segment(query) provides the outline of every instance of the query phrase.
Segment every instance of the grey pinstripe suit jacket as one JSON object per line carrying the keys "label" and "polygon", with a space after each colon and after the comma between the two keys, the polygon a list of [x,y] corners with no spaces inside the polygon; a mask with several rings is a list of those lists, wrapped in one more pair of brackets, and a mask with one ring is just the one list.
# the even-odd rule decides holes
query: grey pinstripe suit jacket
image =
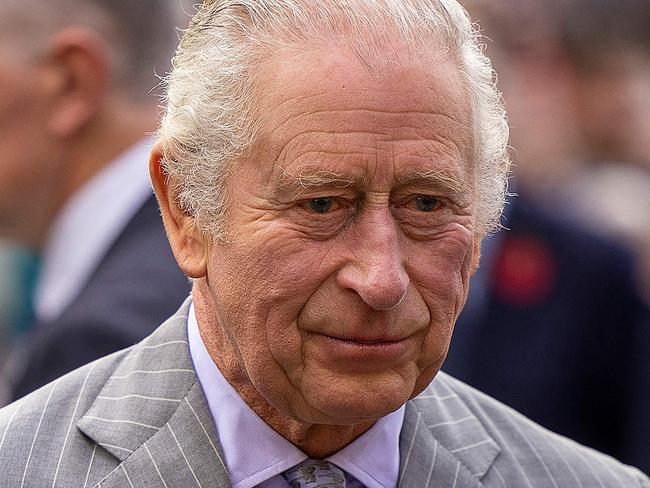
{"label": "grey pinstripe suit jacket", "polygon": [[[140,344],[97,361],[71,373],[0,411],[0,487],[60,487],[145,488],[230,487],[215,428],[188,352],[185,317],[188,306],[186,302],[180,311]],[[650,481],[636,470],[546,431],[499,403],[440,372],[428,389],[408,403],[400,443],[401,456],[400,488],[438,487],[463,488],[476,487],[650,487]]]}

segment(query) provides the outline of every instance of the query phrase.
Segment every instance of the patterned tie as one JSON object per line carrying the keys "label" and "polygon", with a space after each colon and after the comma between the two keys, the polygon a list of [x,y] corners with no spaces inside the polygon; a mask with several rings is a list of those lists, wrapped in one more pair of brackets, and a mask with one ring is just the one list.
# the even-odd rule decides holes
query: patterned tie
{"label": "patterned tie", "polygon": [[284,472],[283,475],[292,488],[346,488],[346,481],[345,472],[333,464],[326,461],[312,459],[308,459]]}

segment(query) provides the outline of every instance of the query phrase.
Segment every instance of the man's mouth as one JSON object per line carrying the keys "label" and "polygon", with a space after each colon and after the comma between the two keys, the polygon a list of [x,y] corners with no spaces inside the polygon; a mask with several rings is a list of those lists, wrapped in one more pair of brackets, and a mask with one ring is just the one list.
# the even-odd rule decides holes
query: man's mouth
{"label": "man's mouth", "polygon": [[387,336],[378,336],[370,337],[366,336],[362,337],[350,336],[342,336],[323,334],[326,337],[333,340],[355,344],[360,345],[366,345],[373,346],[388,345],[398,343],[407,339],[408,337],[395,338]]}
{"label": "man's mouth", "polygon": [[344,368],[370,370],[383,369],[403,360],[412,349],[415,343],[413,336],[396,338],[388,336],[352,336],[348,335],[340,336],[321,333],[312,333],[310,342],[317,347],[318,354],[328,362]]}

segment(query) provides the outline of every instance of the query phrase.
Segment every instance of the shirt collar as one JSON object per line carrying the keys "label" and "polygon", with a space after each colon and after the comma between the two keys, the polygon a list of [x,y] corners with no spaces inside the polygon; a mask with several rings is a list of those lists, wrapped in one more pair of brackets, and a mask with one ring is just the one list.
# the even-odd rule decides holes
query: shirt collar
{"label": "shirt collar", "polygon": [[40,273],[35,293],[35,313],[38,320],[56,319],[77,296],[130,218],[151,194],[151,187],[147,169],[147,162],[151,144],[151,140],[145,139],[133,146],[112,162],[89,181],[66,202],[53,224],[42,256]]}
{"label": "shirt collar", "polygon": [[[252,488],[276,477],[284,471],[305,460],[307,456],[295,446],[272,429],[251,409],[228,382],[212,360],[201,338],[193,304],[188,313],[188,336],[190,353],[217,429],[218,435],[233,488]],[[365,433],[343,449],[327,459],[353,476],[369,488],[379,488],[396,487],[399,473],[399,439],[405,411],[404,407],[380,419]]]}

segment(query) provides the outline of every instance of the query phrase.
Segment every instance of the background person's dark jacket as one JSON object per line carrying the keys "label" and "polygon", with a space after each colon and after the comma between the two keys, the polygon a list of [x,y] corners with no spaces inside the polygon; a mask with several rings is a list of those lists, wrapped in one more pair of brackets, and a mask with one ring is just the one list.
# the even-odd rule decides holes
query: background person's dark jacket
{"label": "background person's dark jacket", "polygon": [[546,427],[650,472],[650,320],[635,290],[633,262],[629,254],[618,245],[591,234],[570,222],[563,222],[541,212],[521,198],[517,198],[508,210],[508,218],[504,223],[510,230],[498,234],[477,277],[472,282],[469,303],[456,326],[449,356],[443,370],[508,404]]}
{"label": "background person's dark jacket", "polygon": [[12,385],[12,399],[18,399],[77,367],[118,350],[132,345],[148,335],[161,323],[175,312],[190,292],[189,282],[178,266],[172,254],[165,234],[156,200],[152,195],[132,218],[115,241],[80,294],[58,319],[35,324],[18,353]]}

